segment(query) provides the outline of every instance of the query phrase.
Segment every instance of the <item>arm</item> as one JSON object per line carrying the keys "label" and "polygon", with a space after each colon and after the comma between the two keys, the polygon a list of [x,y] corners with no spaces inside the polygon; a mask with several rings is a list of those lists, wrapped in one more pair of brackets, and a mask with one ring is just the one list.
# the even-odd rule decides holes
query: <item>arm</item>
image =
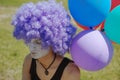
{"label": "arm", "polygon": [[26,56],[24,60],[22,71],[22,80],[31,80],[30,78],[30,74],[29,71],[30,73],[30,68],[32,59],[30,55],[30,54]]}
{"label": "arm", "polygon": [[70,78],[67,80],[80,80],[80,70],[77,66],[72,69],[68,78]]}
{"label": "arm", "polygon": [[[66,68],[66,72],[65,72],[66,74],[65,75],[64,78],[65,80],[80,80],[80,69],[78,68],[78,66],[75,65],[74,63],[71,63],[67,66],[67,68]],[[67,72],[67,73],[66,72]]]}

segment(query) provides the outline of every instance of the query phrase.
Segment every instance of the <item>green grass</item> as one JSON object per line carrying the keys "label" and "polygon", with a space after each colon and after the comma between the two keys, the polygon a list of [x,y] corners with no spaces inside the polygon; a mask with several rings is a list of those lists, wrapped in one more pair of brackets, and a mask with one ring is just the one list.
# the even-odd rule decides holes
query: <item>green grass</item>
{"label": "green grass", "polygon": [[[38,2],[38,1],[42,1],[42,0],[0,0],[0,6],[6,6],[6,7],[13,6],[13,7],[18,7],[18,6],[21,6],[23,4],[27,2]],[[59,1],[62,1],[66,8],[67,8],[67,0],[55,0],[59,2]],[[45,1],[43,0],[43,1]]]}
{"label": "green grass", "polygon": [[[23,59],[27,52],[27,48],[23,45],[22,41],[15,41],[17,40],[13,38],[12,35],[13,28],[10,24],[11,17],[12,13],[16,10],[12,8],[0,8],[0,16],[3,16],[3,17],[3,18],[0,18],[0,80],[19,80],[21,77],[21,73],[22,63]],[[4,17],[4,16],[6,15],[6,17]]]}
{"label": "green grass", "polygon": [[[25,0],[4,0],[0,0],[0,80],[21,80],[21,75],[23,60],[26,54],[27,55],[29,53],[28,48],[24,45],[23,41],[18,41],[12,36],[13,28],[10,24],[11,20],[11,17],[15,12],[17,8],[20,4],[24,3]],[[120,80],[120,45],[116,44],[114,44],[114,55],[112,60],[108,66],[103,69],[99,71],[93,72],[89,72],[82,69],[81,70],[81,80]],[[15,4],[14,1],[19,1],[19,2]],[[67,54],[66,56],[70,56],[69,57],[71,56]],[[67,4],[66,2],[65,4]],[[27,1],[29,0],[26,0]],[[9,2],[10,1],[12,2]]]}
{"label": "green grass", "polygon": [[7,7],[12,6],[19,6],[24,3],[32,1],[36,2],[37,1],[39,0],[0,0],[0,5],[3,6],[9,6]]}

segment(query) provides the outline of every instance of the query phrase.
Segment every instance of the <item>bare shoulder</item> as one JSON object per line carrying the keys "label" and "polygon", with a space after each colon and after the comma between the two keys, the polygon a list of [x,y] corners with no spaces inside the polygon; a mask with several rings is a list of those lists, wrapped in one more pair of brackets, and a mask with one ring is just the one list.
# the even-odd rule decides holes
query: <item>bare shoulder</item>
{"label": "bare shoulder", "polygon": [[66,68],[65,70],[66,72],[65,71],[65,76],[69,76],[65,78],[67,79],[65,80],[80,80],[80,70],[78,66],[74,63],[70,62]]}
{"label": "bare shoulder", "polygon": [[31,57],[29,53],[25,58],[23,63],[22,74],[22,80],[30,80],[30,74],[29,73],[31,65],[32,58]]}
{"label": "bare shoulder", "polygon": [[25,56],[24,62],[31,62],[32,58],[30,54],[29,54]]}
{"label": "bare shoulder", "polygon": [[78,66],[74,63],[70,62],[72,63],[69,63],[67,67],[67,71],[70,73],[78,75],[77,74],[79,75],[80,74],[80,70]]}
{"label": "bare shoulder", "polygon": [[23,64],[23,68],[25,68],[27,70],[31,69],[30,68],[31,63],[32,59],[30,55],[31,54],[29,54],[25,56]]}

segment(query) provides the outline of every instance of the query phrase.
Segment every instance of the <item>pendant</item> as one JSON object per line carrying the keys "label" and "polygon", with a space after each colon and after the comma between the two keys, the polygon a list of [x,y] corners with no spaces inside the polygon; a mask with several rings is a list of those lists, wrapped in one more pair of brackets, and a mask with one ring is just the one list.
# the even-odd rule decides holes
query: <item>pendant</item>
{"label": "pendant", "polygon": [[45,74],[48,75],[50,73],[46,70],[45,69]]}

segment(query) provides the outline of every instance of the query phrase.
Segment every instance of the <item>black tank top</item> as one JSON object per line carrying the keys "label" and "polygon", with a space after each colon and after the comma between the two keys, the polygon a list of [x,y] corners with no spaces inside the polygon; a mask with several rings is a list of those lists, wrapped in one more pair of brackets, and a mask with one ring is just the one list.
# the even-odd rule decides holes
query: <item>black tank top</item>
{"label": "black tank top", "polygon": [[[70,62],[74,62],[67,58],[64,58],[60,64],[58,68],[53,76],[50,80],[61,80],[62,75],[65,68]],[[36,70],[36,59],[32,59],[32,61],[30,71],[31,80],[41,80],[38,76]]]}

